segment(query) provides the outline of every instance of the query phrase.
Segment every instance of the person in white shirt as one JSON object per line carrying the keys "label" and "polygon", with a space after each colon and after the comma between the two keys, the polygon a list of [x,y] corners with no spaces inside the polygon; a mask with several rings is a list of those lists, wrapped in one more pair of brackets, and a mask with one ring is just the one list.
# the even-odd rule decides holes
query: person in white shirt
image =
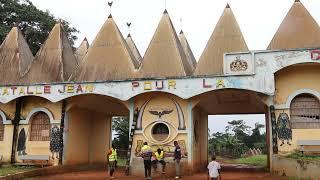
{"label": "person in white shirt", "polygon": [[213,155],[212,160],[208,165],[207,167],[209,171],[209,174],[210,180],[218,180],[219,177],[221,179],[219,180],[223,179],[221,177],[221,168],[220,164],[216,161],[216,157],[214,156]]}

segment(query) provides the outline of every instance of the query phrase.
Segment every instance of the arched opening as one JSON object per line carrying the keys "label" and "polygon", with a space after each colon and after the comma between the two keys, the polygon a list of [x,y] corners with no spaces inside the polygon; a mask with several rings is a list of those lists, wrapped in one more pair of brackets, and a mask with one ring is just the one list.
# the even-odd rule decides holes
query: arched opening
{"label": "arched opening", "polygon": [[200,168],[204,167],[211,156],[216,156],[221,163],[223,167],[228,168],[232,164],[245,164],[250,161],[249,158],[257,159],[260,164],[251,163],[251,165],[266,166],[270,166],[269,139],[269,132],[268,109],[266,105],[262,100],[263,95],[253,91],[236,89],[222,89],[205,93],[198,96],[195,103],[192,108],[192,125],[194,129],[193,136],[194,144],[193,149],[194,163],[194,167],[197,167],[199,171],[204,170]]}
{"label": "arched opening", "polygon": [[155,140],[160,141],[164,141],[169,135],[169,129],[167,125],[163,123],[157,123],[153,126],[152,131],[152,136]]}
{"label": "arched opening", "polygon": [[320,103],[318,99],[314,96],[310,94],[301,94],[295,97],[292,101],[290,105],[290,114],[291,124],[293,129],[313,129],[320,128]]}
{"label": "arched opening", "polygon": [[0,141],[3,141],[4,139],[4,128],[3,119],[0,115]]}
{"label": "arched opening", "polygon": [[37,112],[37,113],[33,115],[31,122],[30,139],[30,141],[50,141],[50,121],[49,117],[46,113],[42,112]]}

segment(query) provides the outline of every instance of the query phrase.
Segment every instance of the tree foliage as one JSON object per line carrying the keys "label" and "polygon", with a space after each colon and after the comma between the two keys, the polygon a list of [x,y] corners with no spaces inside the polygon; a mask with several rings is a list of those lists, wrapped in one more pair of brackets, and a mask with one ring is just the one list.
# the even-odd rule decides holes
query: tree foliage
{"label": "tree foliage", "polygon": [[[0,0],[0,42],[2,42],[5,38],[8,33],[13,26],[18,26],[23,33],[30,47],[31,51],[35,54],[47,38],[51,30],[55,24],[59,20],[47,11],[43,11],[34,6],[30,0]],[[77,38],[74,33],[80,32],[75,28],[70,26],[70,23],[64,20],[60,19],[65,31],[72,45]]]}
{"label": "tree foliage", "polygon": [[115,133],[115,137],[116,136],[113,141],[117,149],[127,150],[129,143],[129,118],[127,117],[113,117],[112,129]]}
{"label": "tree foliage", "polygon": [[228,127],[227,125],[224,133],[220,132],[214,133],[209,136],[208,145],[209,150],[211,154],[214,154],[230,156],[235,158],[239,157],[246,151],[250,148],[258,148],[262,150],[262,151],[266,151],[266,135],[260,133],[261,128],[264,128],[264,125],[256,123],[254,128],[250,131],[251,128],[242,120],[234,120],[229,122],[228,123]]}

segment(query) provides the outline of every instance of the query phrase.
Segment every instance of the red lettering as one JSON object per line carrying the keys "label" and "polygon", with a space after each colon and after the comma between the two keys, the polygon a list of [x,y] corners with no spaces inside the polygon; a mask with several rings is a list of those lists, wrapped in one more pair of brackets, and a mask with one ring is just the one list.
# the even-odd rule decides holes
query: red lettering
{"label": "red lettering", "polygon": [[203,79],[203,88],[212,88],[212,85],[208,85],[207,86],[206,81],[207,80]]}
{"label": "red lettering", "polygon": [[76,93],[80,93],[79,92],[83,93],[83,90],[81,85],[78,85],[76,91]]}
{"label": "red lettering", "polygon": [[311,59],[314,60],[320,60],[320,50],[315,50],[311,51]]}
{"label": "red lettering", "polygon": [[138,83],[140,82],[134,81],[132,83],[132,90],[135,90],[133,89],[139,87],[140,84]]}
{"label": "red lettering", "polygon": [[44,88],[44,94],[51,94],[51,86],[47,85],[45,85]]}

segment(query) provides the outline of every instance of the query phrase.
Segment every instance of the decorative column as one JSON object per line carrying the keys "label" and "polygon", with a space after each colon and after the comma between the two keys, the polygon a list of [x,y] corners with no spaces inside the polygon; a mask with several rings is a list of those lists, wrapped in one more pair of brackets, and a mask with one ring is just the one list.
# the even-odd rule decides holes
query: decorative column
{"label": "decorative column", "polygon": [[21,116],[22,99],[23,99],[21,96],[20,98],[16,99],[15,114],[14,118],[12,122],[13,126],[14,124],[13,136],[12,143],[11,158],[11,162],[12,164],[15,163],[15,154],[17,148],[18,132],[19,124],[21,117]]}
{"label": "decorative column", "polygon": [[194,131],[193,122],[192,102],[191,100],[188,100],[188,107],[187,111],[188,117],[187,121],[188,125],[187,132],[187,141],[188,161],[188,169],[190,174],[194,173],[193,172],[193,135]]}
{"label": "decorative column", "polygon": [[275,108],[272,104],[272,106],[270,106],[270,113],[272,128],[272,146],[273,152],[274,154],[278,154],[278,150],[277,135],[277,131],[276,126],[277,128],[276,123],[277,125],[275,113]]}
{"label": "decorative column", "polygon": [[59,165],[62,165],[63,161],[63,157],[64,145],[64,129],[65,125],[66,109],[66,100],[63,100],[62,103],[61,119],[60,128],[60,144],[61,148],[60,146],[59,159]]}

